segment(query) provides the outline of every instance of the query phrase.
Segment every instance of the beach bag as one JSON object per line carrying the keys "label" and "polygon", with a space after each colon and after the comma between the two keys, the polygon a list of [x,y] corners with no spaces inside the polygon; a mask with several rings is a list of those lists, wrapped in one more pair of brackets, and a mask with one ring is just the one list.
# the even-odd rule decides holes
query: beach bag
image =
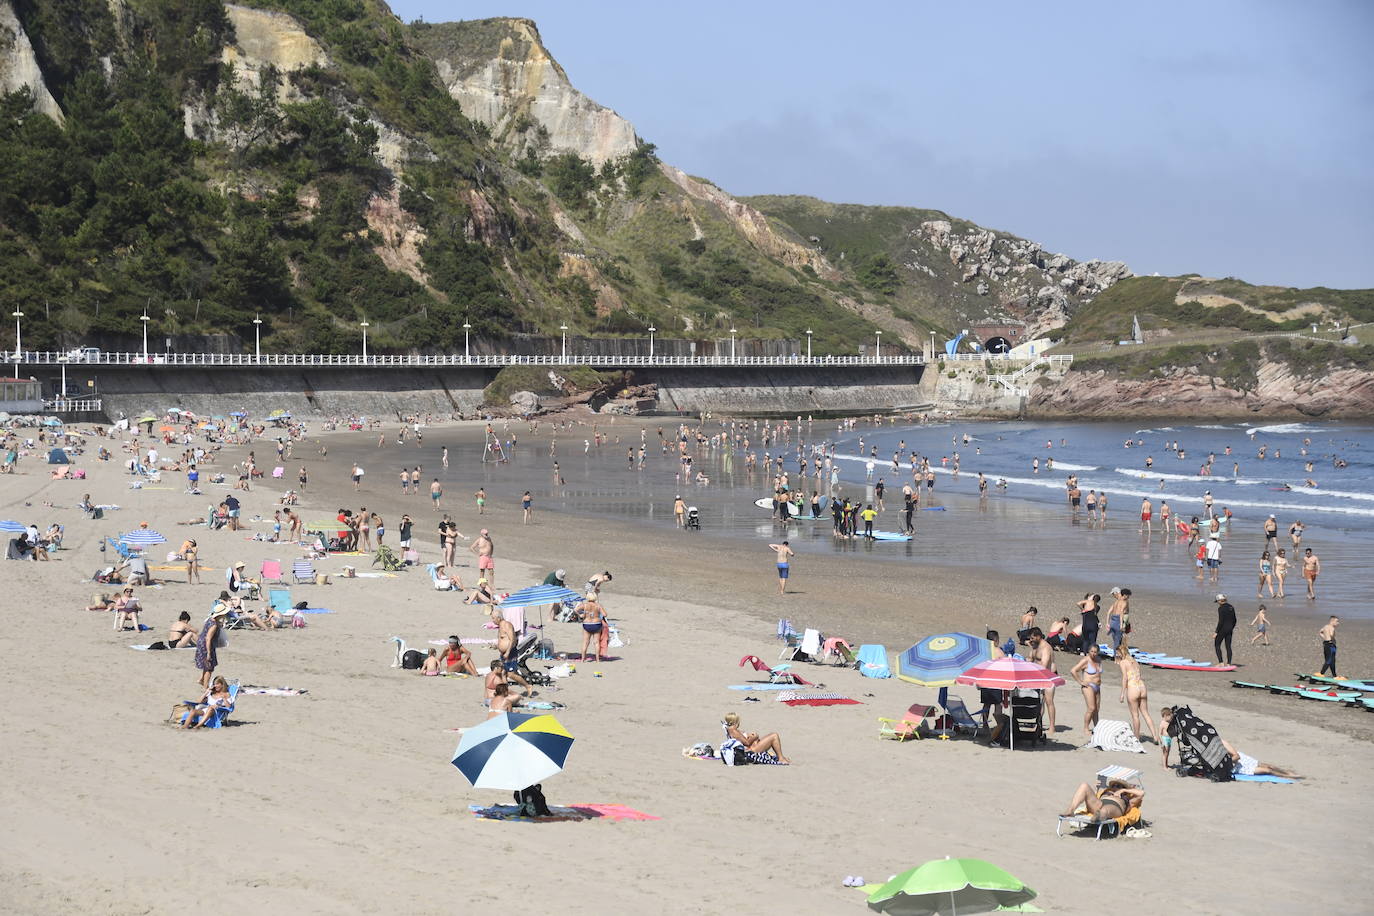
{"label": "beach bag", "polygon": [[748,765],[750,763],[744,745],[736,739],[730,738],[723,742],[720,749],[720,758],[723,764],[730,766]]}
{"label": "beach bag", "polygon": [[317,573],[315,577],[315,585],[328,585],[331,583],[328,575],[321,573]]}
{"label": "beach bag", "polygon": [[425,655],[418,650],[411,649],[403,653],[401,668],[409,670],[416,670],[421,668],[424,663]]}

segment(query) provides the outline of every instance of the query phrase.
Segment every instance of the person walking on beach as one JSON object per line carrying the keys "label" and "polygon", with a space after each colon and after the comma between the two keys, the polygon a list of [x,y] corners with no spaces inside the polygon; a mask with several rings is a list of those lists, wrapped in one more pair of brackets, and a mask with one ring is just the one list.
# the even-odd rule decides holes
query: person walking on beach
{"label": "person walking on beach", "polygon": [[1121,693],[1119,701],[1127,705],[1134,735],[1138,741],[1141,737],[1140,723],[1143,718],[1157,744],[1159,740],[1159,733],[1148,709],[1148,693],[1142,678],[1140,665],[1128,651],[1117,651],[1115,658],[1122,675]]}
{"label": "person walking on beach", "polygon": [[1266,606],[1260,603],[1256,616],[1252,619],[1251,626],[1257,630],[1251,641],[1252,646],[1261,639],[1263,639],[1263,645],[1268,646],[1270,645],[1268,636],[1269,624],[1266,613]]}
{"label": "person walking on beach", "polygon": [[1147,497],[1142,500],[1140,513],[1141,521],[1141,531],[1148,531],[1151,535],[1153,530],[1152,523],[1152,505],[1150,499]]}
{"label": "person walking on beach", "polygon": [[589,644],[595,644],[595,662],[601,663],[600,637],[605,625],[605,609],[599,603],[595,592],[589,591],[584,600],[576,607],[575,612],[581,614],[583,634],[582,646],[579,661],[588,661],[587,653]]}
{"label": "person walking on beach", "polygon": [[496,585],[494,571],[494,544],[487,528],[482,528],[479,536],[469,548],[477,556],[479,575],[486,577],[494,590]]}
{"label": "person walking on beach", "polygon": [[1109,611],[1108,625],[1110,638],[1113,652],[1117,652],[1122,644],[1129,608],[1131,589],[1114,587],[1111,593],[1113,597],[1113,603]]}
{"label": "person walking on beach", "polygon": [[1337,652],[1336,631],[1340,621],[1339,617],[1332,615],[1327,624],[1319,630],[1319,635],[1322,641],[1323,657],[1323,664],[1317,676],[1325,676],[1329,670],[1331,678],[1338,678],[1337,669]]}
{"label": "person walking on beach", "polygon": [[1218,533],[1210,534],[1204,549],[1206,566],[1210,573],[1210,581],[1214,584],[1219,583],[1219,572],[1221,564],[1221,544]]}
{"label": "person walking on beach", "polygon": [[351,473],[351,477],[355,491],[360,490],[361,481],[365,473],[364,469],[355,463],[352,468]]}
{"label": "person walking on beach", "polygon": [[1271,598],[1276,596],[1273,580],[1273,568],[1269,550],[1266,549],[1262,554],[1259,563],[1259,578],[1257,588],[1257,598],[1262,597],[1264,588],[1267,584]]}
{"label": "person walking on beach", "polygon": [[203,688],[208,688],[217,664],[217,642],[223,626],[228,620],[230,613],[229,597],[226,592],[222,592],[219,600],[204,623],[196,640],[195,657],[195,667],[201,671],[200,684]]}
{"label": "person walking on beach", "polygon": [[183,543],[181,553],[187,568],[188,584],[201,582],[198,558],[198,546],[196,540],[189,538]]}
{"label": "person walking on beach", "polygon": [[[686,505],[681,495],[679,494],[674,497],[673,511],[676,527],[681,528],[685,528]],[[777,500],[775,497],[774,504],[774,512],[777,513]]]}
{"label": "person walking on beach", "polygon": [[[1218,613],[1214,635],[1214,648],[1218,665],[1224,664],[1228,665],[1232,664],[1232,638],[1236,623],[1236,615],[1234,606],[1230,604],[1224,594],[1217,594],[1215,599]],[[1222,657],[1223,644],[1225,648],[1225,661]]]}
{"label": "person walking on beach", "polygon": [[431,484],[429,491],[432,503],[432,511],[438,511],[440,507],[442,495],[442,486],[436,477]]}
{"label": "person walking on beach", "polygon": [[442,447],[441,466],[445,469],[449,469],[449,451],[447,446]]}
{"label": "person walking on beach", "polygon": [[790,572],[789,558],[795,556],[795,552],[790,548],[788,540],[784,540],[779,544],[770,544],[769,549],[775,552],[780,595],[785,594],[785,589]]}
{"label": "person walking on beach", "polygon": [[532,497],[531,492],[527,490],[523,494],[521,502],[523,517],[523,524],[530,524],[532,517]]}
{"label": "person walking on beach", "polygon": [[1277,545],[1278,528],[1275,514],[1270,514],[1263,527],[1266,540],[1266,550],[1273,550]]}
{"label": "person walking on beach", "polygon": [[484,515],[485,513],[486,495],[483,487],[479,487],[479,489],[474,495],[478,515]]}
{"label": "person walking on beach", "polygon": [[1085,701],[1084,730],[1089,741],[1100,714],[1100,695],[1103,666],[1099,648],[1095,643],[1088,647],[1086,654],[1071,670],[1071,676],[1079,685]]}
{"label": "person walking on beach", "polygon": [[1320,571],[1320,561],[1311,548],[1306,548],[1302,559],[1303,565],[1303,575],[1306,582],[1308,599],[1315,599],[1315,584]]}

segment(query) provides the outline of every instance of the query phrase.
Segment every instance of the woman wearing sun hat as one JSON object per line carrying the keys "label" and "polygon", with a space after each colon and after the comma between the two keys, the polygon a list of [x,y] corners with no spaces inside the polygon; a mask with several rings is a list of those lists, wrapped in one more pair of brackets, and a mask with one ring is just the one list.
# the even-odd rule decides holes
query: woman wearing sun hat
{"label": "woman wearing sun hat", "polygon": [[196,640],[195,665],[201,672],[200,683],[202,687],[208,688],[217,664],[216,643],[230,615],[229,596],[228,592],[222,592],[211,613],[204,623]]}

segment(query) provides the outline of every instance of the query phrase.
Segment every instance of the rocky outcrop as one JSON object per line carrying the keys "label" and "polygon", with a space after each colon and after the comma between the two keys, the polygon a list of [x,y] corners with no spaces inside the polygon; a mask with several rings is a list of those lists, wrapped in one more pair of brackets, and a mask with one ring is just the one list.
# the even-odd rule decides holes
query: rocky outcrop
{"label": "rocky outcrop", "polygon": [[682,170],[662,162],[660,168],[664,175],[691,197],[709,203],[715,207],[761,252],[794,268],[809,266],[822,278],[833,279],[840,275],[819,251],[789,239],[777,230],[763,213],[710,184],[691,177]]}
{"label": "rocky outcrop", "polygon": [[1257,381],[1253,390],[1239,390],[1195,367],[1177,367],[1154,378],[1141,379],[1124,377],[1103,371],[1070,371],[1062,383],[1034,388],[1027,407],[1029,415],[1041,417],[1161,417],[1242,418],[1250,415],[1336,418],[1374,416],[1374,372],[1354,369],[1335,369],[1317,378],[1299,377],[1287,363],[1262,358],[1256,372]]}
{"label": "rocky outcrop", "polygon": [[973,226],[958,231],[949,220],[925,220],[911,234],[913,262],[906,266],[934,275],[929,265],[920,264],[921,255],[945,257],[956,270],[962,283],[976,283],[979,296],[996,292],[999,304],[1028,323],[1027,335],[1032,337],[1064,325],[1074,309],[1120,280],[1134,275],[1123,262],[1094,260],[1079,262],[1061,254],[1051,253],[1035,242]]}
{"label": "rocky outcrop", "polygon": [[221,62],[234,67],[236,85],[244,91],[255,92],[260,84],[261,74],[271,66],[281,77],[276,91],[280,102],[301,101],[303,97],[290,80],[283,78],[289,73],[313,65],[328,66],[329,58],[317,41],[306,32],[296,19],[287,14],[226,3],[225,10],[234,30],[235,42],[222,49]]}
{"label": "rocky outcrop", "polygon": [[[530,145],[539,153],[573,152],[597,165],[632,153],[640,143],[632,125],[614,111],[593,101],[573,87],[564,70],[545,47],[533,20],[511,18],[433,26],[416,31],[413,36],[433,57],[441,79],[468,118],[490,126],[493,135],[521,153]],[[449,33],[462,29],[462,41]]]}
{"label": "rocky outcrop", "polygon": [[28,35],[19,21],[10,0],[0,0],[0,92],[10,93],[27,86],[34,98],[34,108],[61,124],[64,120],[63,112],[48,89]]}
{"label": "rocky outcrop", "polygon": [[578,276],[584,279],[596,294],[595,311],[598,317],[604,317],[617,310],[625,308],[625,304],[620,294],[604,277],[592,262],[584,255],[565,252],[561,254],[560,277]]}

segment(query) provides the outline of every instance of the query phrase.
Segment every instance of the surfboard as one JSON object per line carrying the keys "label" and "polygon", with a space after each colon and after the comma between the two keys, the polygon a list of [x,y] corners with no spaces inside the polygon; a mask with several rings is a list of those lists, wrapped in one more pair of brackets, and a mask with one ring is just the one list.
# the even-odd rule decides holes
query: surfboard
{"label": "surfboard", "polygon": [[[801,515],[794,514],[795,507],[795,503],[789,503],[789,520],[810,521],[828,520],[829,516],[814,516],[809,514]],[[768,497],[763,497],[755,500],[754,504],[759,508],[773,511],[773,500]]]}
{"label": "surfboard", "polygon": [[1228,672],[1237,670],[1236,665],[1210,665],[1198,662],[1184,663],[1143,658],[1138,660],[1142,664],[1157,668],[1176,670],[1185,670],[1207,672]]}
{"label": "surfboard", "polygon": [[913,540],[911,536],[895,532],[881,531],[873,531],[873,539],[881,541],[908,541]]}
{"label": "surfboard", "polygon": [[921,507],[921,511],[946,511],[947,507],[941,506],[924,506],[926,507]]}

